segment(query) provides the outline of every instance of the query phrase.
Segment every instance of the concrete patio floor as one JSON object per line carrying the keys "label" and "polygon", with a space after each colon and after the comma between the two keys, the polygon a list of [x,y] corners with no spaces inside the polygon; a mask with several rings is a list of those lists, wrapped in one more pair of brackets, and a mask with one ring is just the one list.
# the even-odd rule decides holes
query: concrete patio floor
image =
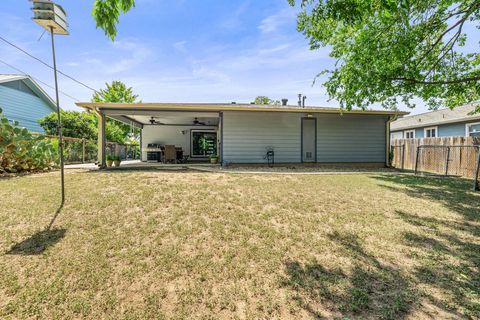
{"label": "concrete patio floor", "polygon": [[[202,162],[193,162],[181,164],[167,164],[155,162],[143,162],[139,160],[129,160],[125,161],[122,161],[119,167],[111,166],[113,167],[108,167],[104,170],[137,170],[146,169],[169,170],[180,170],[202,168],[207,169],[211,169],[220,168],[220,164],[213,164]],[[94,163],[87,163],[85,164],[76,164],[66,165],[64,169],[76,169],[95,170],[99,170],[99,167]]]}

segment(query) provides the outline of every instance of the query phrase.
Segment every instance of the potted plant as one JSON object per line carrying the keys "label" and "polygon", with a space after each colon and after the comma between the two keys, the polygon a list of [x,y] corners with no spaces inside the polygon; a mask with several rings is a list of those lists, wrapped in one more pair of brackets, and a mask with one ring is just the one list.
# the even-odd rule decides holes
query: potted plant
{"label": "potted plant", "polygon": [[121,161],[120,156],[115,156],[113,160],[114,160],[114,163],[116,167],[119,167],[121,163]]}
{"label": "potted plant", "polygon": [[111,155],[107,155],[106,159],[106,163],[107,167],[111,167],[113,164],[114,158],[115,157]]}
{"label": "potted plant", "polygon": [[213,154],[209,156],[210,160],[210,163],[213,164],[217,164],[218,162],[218,155],[214,154]]}

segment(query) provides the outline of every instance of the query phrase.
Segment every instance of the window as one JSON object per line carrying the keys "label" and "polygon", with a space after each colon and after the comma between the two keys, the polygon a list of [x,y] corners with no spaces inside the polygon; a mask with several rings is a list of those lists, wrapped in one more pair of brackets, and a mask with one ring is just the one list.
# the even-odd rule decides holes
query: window
{"label": "window", "polygon": [[466,136],[476,137],[480,137],[480,123],[469,123],[471,124],[466,124]]}
{"label": "window", "polygon": [[394,141],[392,140],[402,139],[404,138],[404,134],[403,131],[398,131],[400,132],[392,132],[391,135],[391,140]]}
{"label": "window", "polygon": [[404,134],[405,139],[414,139],[415,137],[415,130],[407,130],[409,131],[405,131]]}
{"label": "window", "polygon": [[424,129],[424,137],[427,138],[433,138],[438,136],[437,132],[438,128],[436,127],[429,127]]}
{"label": "window", "polygon": [[199,130],[191,130],[191,157],[201,158],[205,158],[211,155],[217,154],[217,131]]}

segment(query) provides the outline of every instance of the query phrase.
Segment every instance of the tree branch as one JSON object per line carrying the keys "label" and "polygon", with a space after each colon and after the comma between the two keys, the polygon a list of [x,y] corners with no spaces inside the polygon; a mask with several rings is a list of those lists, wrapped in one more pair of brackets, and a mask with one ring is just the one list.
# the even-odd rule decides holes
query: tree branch
{"label": "tree branch", "polygon": [[[462,23],[459,27],[459,28],[455,34],[445,45],[439,53],[440,54],[441,53],[440,57],[437,59],[425,76],[425,78],[426,78],[434,71],[436,67],[442,60],[450,50],[454,51],[453,50],[454,45],[461,35],[462,34],[462,30],[464,23]],[[440,52],[444,51],[443,52],[443,53]]]}
{"label": "tree branch", "polygon": [[[460,11],[454,14],[451,14],[444,19],[443,21],[447,20],[455,15],[462,13],[466,14],[454,24],[445,30],[422,56],[418,62],[417,65],[418,67],[424,60],[435,48],[442,41],[444,36],[448,34],[449,32],[458,27],[459,27],[460,31],[461,31],[464,24],[469,17],[477,8],[480,4],[477,3],[467,8],[466,10]],[[455,35],[458,39],[458,33],[457,31]],[[452,39],[446,43],[448,44],[453,38]]]}
{"label": "tree branch", "polygon": [[428,85],[433,85],[452,84],[456,84],[460,83],[473,82],[480,81],[480,76],[472,76],[474,77],[469,77],[457,79],[448,80],[440,81],[428,81],[410,78],[399,77],[393,78],[387,78],[387,80],[392,81],[402,81],[411,83],[415,84]]}

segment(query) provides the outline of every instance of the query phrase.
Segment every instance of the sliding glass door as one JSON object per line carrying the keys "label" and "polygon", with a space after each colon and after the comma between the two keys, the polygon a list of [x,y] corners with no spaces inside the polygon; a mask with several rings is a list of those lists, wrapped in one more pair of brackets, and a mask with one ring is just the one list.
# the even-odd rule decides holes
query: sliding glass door
{"label": "sliding glass door", "polygon": [[191,130],[191,158],[207,158],[211,155],[217,155],[217,132],[214,130]]}

